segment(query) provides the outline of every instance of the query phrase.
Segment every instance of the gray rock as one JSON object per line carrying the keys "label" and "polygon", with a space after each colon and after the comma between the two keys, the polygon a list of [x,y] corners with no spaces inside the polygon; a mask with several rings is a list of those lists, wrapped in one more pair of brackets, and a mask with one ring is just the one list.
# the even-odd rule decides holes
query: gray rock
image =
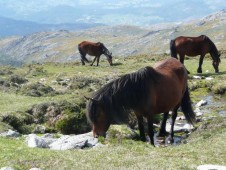
{"label": "gray rock", "polygon": [[34,134],[31,134],[27,136],[26,141],[29,147],[33,147],[44,148],[49,148],[49,145],[57,140],[58,139],[50,138],[40,137]]}
{"label": "gray rock", "polygon": [[211,77],[207,77],[204,79],[209,80],[213,80],[215,78]]}
{"label": "gray rock", "polygon": [[202,100],[200,101],[196,104],[196,108],[197,107],[203,106],[207,104],[207,101],[206,100]]}
{"label": "gray rock", "polygon": [[226,170],[226,166],[217,165],[207,164],[205,165],[201,165],[197,167],[197,170]]}
{"label": "gray rock", "polygon": [[50,145],[50,149],[57,150],[64,150],[77,149],[81,149],[87,146],[90,147],[94,146],[98,143],[98,139],[93,138],[91,131],[90,133],[83,134],[79,135],[67,136],[63,136],[56,141],[51,144]]}
{"label": "gray rock", "polygon": [[[174,132],[188,132],[192,130],[193,129],[195,128],[191,125],[187,123],[181,123],[175,122],[174,127]],[[166,131],[169,132],[170,132],[171,124],[167,122],[166,127]]]}
{"label": "gray rock", "polygon": [[20,133],[9,129],[7,132],[4,132],[0,134],[0,136],[5,137],[19,137],[20,135]]}
{"label": "gray rock", "polygon": [[14,168],[10,167],[2,167],[0,170],[14,170]]}
{"label": "gray rock", "polygon": [[31,170],[42,170],[39,168],[30,168],[32,169],[28,169]]}
{"label": "gray rock", "polygon": [[193,76],[194,79],[202,79],[202,77],[200,76]]}
{"label": "gray rock", "polygon": [[92,133],[91,132],[87,133],[78,135],[63,135],[59,138],[54,138],[54,135],[50,134],[46,134],[42,136],[41,137],[34,134],[27,135],[26,140],[27,143],[29,147],[48,148],[52,149],[53,150],[64,150],[77,149],[81,149],[85,147],[93,147],[97,145],[98,143],[98,139],[93,137]]}
{"label": "gray rock", "polygon": [[198,117],[203,115],[203,111],[202,113],[199,107],[194,110],[194,111],[196,115],[197,117],[198,115]]}

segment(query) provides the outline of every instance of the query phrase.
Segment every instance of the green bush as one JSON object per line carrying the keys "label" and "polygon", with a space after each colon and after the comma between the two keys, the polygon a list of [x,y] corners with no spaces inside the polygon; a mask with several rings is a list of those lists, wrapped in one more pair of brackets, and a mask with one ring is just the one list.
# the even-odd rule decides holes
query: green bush
{"label": "green bush", "polygon": [[46,96],[50,95],[51,96],[59,94],[59,93],[52,88],[52,87],[44,85],[38,82],[33,84],[32,84],[24,86],[23,86],[21,90],[22,94],[26,94],[24,95],[35,97]]}
{"label": "green bush", "polygon": [[2,116],[2,122],[6,123],[11,126],[20,133],[27,134],[32,132],[33,128],[32,124],[34,121],[32,116],[28,114],[24,113],[8,113]]}
{"label": "green bush", "polygon": [[83,112],[79,113],[72,112],[69,110],[65,110],[62,116],[56,123],[56,129],[60,131],[61,133],[66,134],[77,134],[87,132],[90,130],[90,127],[87,121],[85,114]]}
{"label": "green bush", "polygon": [[10,82],[19,84],[23,84],[27,82],[28,80],[21,76],[17,75],[11,75],[9,79]]}
{"label": "green bush", "polygon": [[221,94],[221,95],[225,94],[226,90],[226,83],[220,83],[216,84],[213,86],[211,90],[216,94]]}

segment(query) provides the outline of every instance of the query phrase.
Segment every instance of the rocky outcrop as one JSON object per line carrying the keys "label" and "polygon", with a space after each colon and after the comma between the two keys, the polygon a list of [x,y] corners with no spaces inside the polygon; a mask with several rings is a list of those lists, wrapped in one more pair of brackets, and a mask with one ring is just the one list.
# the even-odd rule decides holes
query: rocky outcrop
{"label": "rocky outcrop", "polygon": [[64,150],[81,149],[87,147],[94,147],[100,145],[97,138],[93,138],[91,131],[90,133],[88,133],[77,135],[62,135],[58,138],[54,137],[54,135],[50,134],[46,134],[40,137],[35,134],[31,134],[26,137],[26,142],[28,146],[34,148],[34,147],[43,148],[48,148],[54,150]]}

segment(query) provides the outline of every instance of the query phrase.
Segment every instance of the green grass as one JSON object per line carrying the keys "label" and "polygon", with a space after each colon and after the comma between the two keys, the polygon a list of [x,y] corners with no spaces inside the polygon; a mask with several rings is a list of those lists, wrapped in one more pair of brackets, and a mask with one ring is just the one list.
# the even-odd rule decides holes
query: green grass
{"label": "green grass", "polygon": [[[210,121],[206,128],[199,128],[186,139],[187,143],[175,146],[161,147],[154,147],[149,144],[133,140],[122,140],[122,142],[111,142],[101,148],[66,151],[54,151],[46,149],[28,148],[23,137],[18,139],[4,138],[0,137],[0,168],[6,166],[10,166],[16,169],[28,169],[34,167],[45,169],[136,169],[196,169],[197,166],[203,164],[213,164],[226,165],[226,145],[225,141],[226,137],[226,117],[220,117]],[[47,63],[43,65],[32,65],[30,72],[29,66],[13,69],[13,74],[23,75],[28,79],[28,83],[34,83],[40,81],[40,79],[45,78],[44,84],[51,86],[58,90],[66,90],[66,88],[53,82],[58,78],[73,78],[79,76],[86,78],[103,79],[113,79],[123,74],[135,71],[145,66],[152,66],[159,60],[166,57],[141,55],[130,57],[125,59],[119,58],[114,59],[115,66],[110,67],[105,58],[101,59],[99,67],[86,65],[82,66],[78,63],[61,64]],[[64,100],[77,102],[85,95],[89,95],[92,93],[86,88],[82,89],[75,89],[67,93],[63,93],[55,96],[37,97],[26,96],[16,91],[10,89],[6,91],[0,89],[0,115],[6,112],[23,111],[29,109],[34,104],[52,101],[59,101]],[[211,90],[212,84],[203,79],[201,84],[199,83],[195,89],[190,92],[193,102],[197,102],[209,95],[214,95],[214,102],[219,102],[221,105],[213,105],[208,108],[211,114],[205,116],[219,116],[218,111],[226,110],[225,101],[226,95],[216,95]],[[213,84],[219,83],[221,84],[226,82],[226,59],[223,58],[219,68],[221,74],[215,74],[210,60],[206,58],[203,64],[203,74],[201,75],[206,77],[210,76],[214,77]],[[191,73],[189,77],[195,76],[198,64],[198,58],[185,60],[185,65]],[[34,71],[42,67],[43,73],[34,75]],[[189,79],[189,86],[199,80]],[[0,78],[6,79],[11,75],[0,75]],[[0,124],[0,131],[5,128],[4,124]],[[197,126],[204,124],[209,122],[200,122]]]}
{"label": "green grass", "polygon": [[24,142],[23,138],[16,140],[14,139],[0,138],[0,149],[1,147],[0,162],[0,166],[12,166],[17,169],[28,169],[34,167],[38,167],[42,169],[195,169],[198,165],[205,164],[213,164],[226,165],[225,152],[226,154],[225,140],[226,120],[216,120],[209,124],[210,128],[197,131],[192,134],[189,139],[187,144],[182,144],[177,146],[161,147],[157,148],[152,146],[149,144],[137,141],[129,140],[125,140],[121,143],[110,144],[100,148],[82,150],[62,151],[54,151],[46,149],[28,148]]}

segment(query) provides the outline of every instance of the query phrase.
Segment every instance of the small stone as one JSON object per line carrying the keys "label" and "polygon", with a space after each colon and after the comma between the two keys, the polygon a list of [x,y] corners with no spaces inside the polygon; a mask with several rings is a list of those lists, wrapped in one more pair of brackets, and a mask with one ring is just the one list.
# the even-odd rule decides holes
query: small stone
{"label": "small stone", "polygon": [[207,101],[206,100],[202,100],[200,101],[196,104],[196,108],[197,107],[203,106],[207,104]]}
{"label": "small stone", "polygon": [[20,135],[20,133],[9,129],[7,132],[4,132],[0,134],[0,136],[7,137],[19,137]]}
{"label": "small stone", "polygon": [[217,165],[207,164],[205,165],[201,165],[197,167],[197,170],[226,170],[226,166]]}
{"label": "small stone", "polygon": [[211,77],[208,77],[204,79],[208,80],[213,80],[215,78]]}
{"label": "small stone", "polygon": [[14,168],[10,167],[2,167],[0,170],[14,170]]}
{"label": "small stone", "polygon": [[201,76],[193,76],[194,79],[202,79]]}

